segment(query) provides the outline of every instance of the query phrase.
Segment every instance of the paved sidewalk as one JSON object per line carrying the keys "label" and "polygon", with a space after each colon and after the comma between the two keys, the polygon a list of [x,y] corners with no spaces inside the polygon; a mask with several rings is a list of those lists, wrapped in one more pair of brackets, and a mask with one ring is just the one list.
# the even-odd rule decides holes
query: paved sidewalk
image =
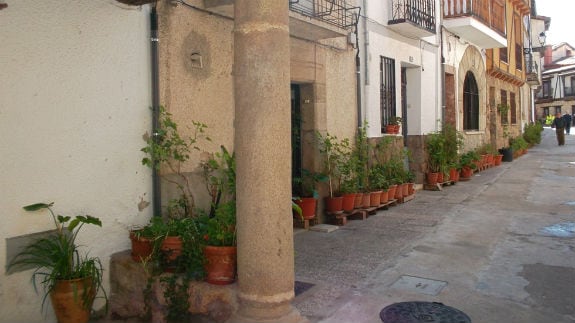
{"label": "paved sidewalk", "polygon": [[332,323],[380,323],[379,313],[386,305],[406,301],[432,301],[455,307],[470,316],[473,323],[562,323],[575,322],[575,211],[575,135],[566,136],[566,146],[557,147],[554,130],[545,129],[542,143],[517,160],[479,173],[472,180],[447,187],[442,191],[419,191],[414,200],[369,217],[366,221],[354,220],[332,233],[298,232],[295,236],[296,281],[315,284],[296,297],[294,304],[311,322]]}

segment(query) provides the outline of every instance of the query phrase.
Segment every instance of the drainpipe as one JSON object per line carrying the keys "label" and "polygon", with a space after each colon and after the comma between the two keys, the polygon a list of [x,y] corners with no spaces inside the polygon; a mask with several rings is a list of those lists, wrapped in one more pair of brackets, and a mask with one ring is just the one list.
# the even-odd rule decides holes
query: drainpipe
{"label": "drainpipe", "polygon": [[[445,122],[446,97],[445,76],[445,63],[446,63],[444,55],[443,29],[443,1],[439,1],[440,7],[440,12],[439,16],[441,20],[440,21],[440,25],[439,27],[440,31],[439,35],[440,53],[440,66],[441,92],[441,121],[443,125]],[[457,113],[456,111],[455,122],[455,127],[457,127]],[[437,131],[437,124],[436,129]]]}
{"label": "drainpipe", "polygon": [[359,36],[359,32],[358,28],[359,20],[361,17],[361,8],[359,9],[358,20],[355,25],[356,41],[356,48],[357,48],[355,60],[356,66],[356,96],[357,104],[356,102],[357,108],[357,126],[359,130],[362,126],[363,122],[362,113],[362,104],[361,81],[361,62],[360,55]]}
{"label": "drainpipe", "polygon": [[[159,112],[160,108],[159,97],[159,76],[158,31],[158,19],[156,7],[157,6],[153,5],[150,14],[150,22],[151,68],[152,114],[152,135],[155,140],[157,139],[157,133],[159,126]],[[161,187],[160,183],[159,172],[155,166],[152,169],[152,178],[153,212],[153,216],[161,216]]]}

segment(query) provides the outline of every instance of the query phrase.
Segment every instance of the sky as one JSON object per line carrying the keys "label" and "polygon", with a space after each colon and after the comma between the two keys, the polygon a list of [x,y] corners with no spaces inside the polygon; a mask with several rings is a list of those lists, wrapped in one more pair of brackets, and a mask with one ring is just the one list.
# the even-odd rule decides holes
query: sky
{"label": "sky", "polygon": [[562,42],[566,42],[575,47],[575,0],[536,0],[537,15],[551,17],[551,22],[549,30],[547,33],[546,44],[555,45]]}

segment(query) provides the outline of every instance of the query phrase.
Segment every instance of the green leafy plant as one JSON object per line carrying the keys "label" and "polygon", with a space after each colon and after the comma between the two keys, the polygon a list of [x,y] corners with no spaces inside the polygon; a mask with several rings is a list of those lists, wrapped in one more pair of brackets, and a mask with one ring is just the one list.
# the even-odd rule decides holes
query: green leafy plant
{"label": "green leafy plant", "polygon": [[205,133],[207,125],[196,121],[192,121],[193,133],[189,138],[183,138],[179,133],[177,123],[172,119],[172,115],[163,107],[160,107],[159,118],[159,126],[156,133],[151,136],[146,136],[146,146],[140,150],[147,154],[142,160],[142,164],[159,171],[163,170],[167,174],[174,174],[177,179],[174,179],[169,176],[161,176],[164,180],[176,186],[180,193],[179,197],[173,199],[168,203],[167,212],[168,216],[174,218],[180,218],[188,216],[194,216],[195,204],[195,199],[191,189],[191,185],[188,178],[182,169],[183,164],[190,159],[190,154],[192,150],[200,150],[198,144],[201,139],[212,141]]}
{"label": "green leafy plant", "polygon": [[519,151],[523,149],[527,149],[528,148],[528,144],[522,136],[518,136],[520,137],[512,138],[510,140],[510,146],[513,150],[514,151]]}
{"label": "green leafy plant", "polygon": [[299,188],[299,192],[296,192],[296,195],[301,195],[297,197],[307,197],[320,198],[316,188],[316,184],[321,183],[327,182],[328,178],[325,174],[317,172],[313,172],[307,169],[302,169],[302,173],[301,177],[292,178],[294,182]]}
{"label": "green leafy plant", "polygon": [[236,246],[236,208],[235,201],[228,201],[230,202],[223,203],[217,208],[214,216],[204,215],[199,218],[200,227],[203,237],[204,243],[211,246]]}
{"label": "green leafy plant", "polygon": [[202,162],[201,166],[203,170],[203,175],[205,180],[206,188],[211,197],[211,203],[209,215],[211,217],[215,216],[216,211],[222,202],[226,203],[230,201],[235,201],[236,183],[236,167],[235,154],[231,153],[223,146],[220,146],[221,151],[212,155],[208,160]]}
{"label": "green leafy plant", "polygon": [[401,117],[395,116],[390,116],[388,124],[391,125],[401,125],[402,121],[403,121]]}
{"label": "green leafy plant", "polygon": [[168,323],[188,322],[191,316],[188,310],[189,310],[190,304],[188,290],[191,279],[185,276],[170,275],[161,277],[160,280],[164,285],[164,297],[166,301],[167,307],[166,319]]}
{"label": "green leafy plant", "polygon": [[91,307],[90,297],[101,289],[107,308],[107,296],[102,284],[102,275],[103,269],[99,258],[80,253],[76,239],[84,225],[93,225],[101,227],[102,223],[98,218],[87,215],[78,215],[74,217],[60,215],[56,215],[52,209],[53,203],[37,203],[22,207],[27,211],[33,212],[43,210],[48,210],[54,223],[55,232],[43,238],[38,239],[25,246],[23,250],[17,254],[9,264],[9,268],[34,268],[32,279],[34,288],[38,293],[37,282],[42,285],[44,292],[42,303],[43,309],[47,297],[55,288],[58,281],[85,278],[91,278],[92,284],[91,288],[85,289],[82,296],[84,305]]}
{"label": "green leafy plant", "polygon": [[425,144],[428,155],[428,168],[430,172],[445,172],[447,164],[447,160],[445,152],[445,138],[441,132],[437,132],[428,134]]}
{"label": "green leafy plant", "polygon": [[476,169],[476,162],[480,160],[480,156],[475,150],[471,150],[469,151],[464,153],[460,155],[459,162],[460,168],[467,167],[471,168],[472,169]]}
{"label": "green leafy plant", "polygon": [[539,144],[541,141],[541,134],[543,130],[543,125],[539,122],[536,123],[526,124],[524,128],[523,137],[528,143],[528,144],[533,145]]}
{"label": "green leafy plant", "polygon": [[356,161],[355,166],[355,173],[357,177],[358,185],[359,190],[366,192],[369,190],[369,161],[371,146],[368,141],[367,132],[368,125],[366,121],[358,131],[356,137],[356,141],[354,149],[352,153]]}
{"label": "green leafy plant", "polygon": [[345,170],[350,170],[349,164],[352,157],[352,149],[348,138],[338,139],[338,137],[327,133],[323,135],[317,131],[317,135],[320,152],[324,157],[324,172],[328,179],[330,197],[334,197],[340,194],[340,190],[341,184]]}

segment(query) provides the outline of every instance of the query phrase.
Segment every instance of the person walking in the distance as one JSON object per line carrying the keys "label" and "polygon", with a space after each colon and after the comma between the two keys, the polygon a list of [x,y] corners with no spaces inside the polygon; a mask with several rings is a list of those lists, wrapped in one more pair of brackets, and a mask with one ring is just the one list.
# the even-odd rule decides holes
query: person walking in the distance
{"label": "person walking in the distance", "polygon": [[570,134],[570,130],[572,122],[572,118],[571,114],[567,113],[566,113],[563,117],[565,125],[565,131],[568,136]]}
{"label": "person walking in the distance", "polygon": [[565,128],[565,121],[562,117],[560,112],[557,112],[553,121],[551,125],[552,128],[555,128],[557,137],[558,145],[561,146],[565,144],[565,136],[564,132]]}

